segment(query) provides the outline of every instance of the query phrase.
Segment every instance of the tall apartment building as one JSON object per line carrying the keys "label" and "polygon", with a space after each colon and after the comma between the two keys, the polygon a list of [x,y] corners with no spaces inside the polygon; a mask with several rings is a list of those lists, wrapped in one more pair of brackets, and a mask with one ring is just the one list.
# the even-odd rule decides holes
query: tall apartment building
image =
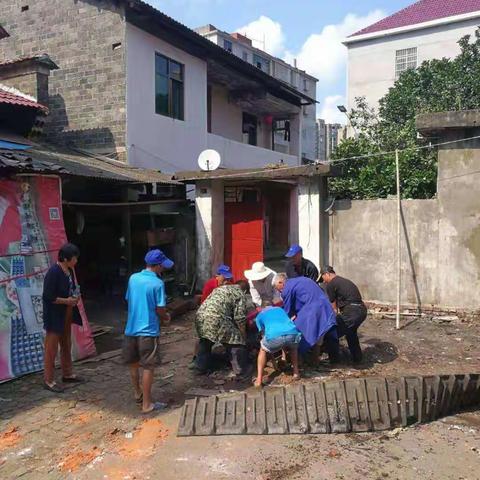
{"label": "tall apartment building", "polygon": [[316,156],[319,161],[324,161],[329,160],[340,142],[345,138],[346,129],[347,128],[340,124],[328,124],[322,119],[318,119],[316,126],[317,130],[316,139]]}
{"label": "tall apartment building", "polygon": [[379,99],[383,97],[403,70],[417,67],[425,60],[456,57],[461,51],[457,40],[466,35],[473,35],[480,22],[480,0],[422,0],[353,34],[344,41],[348,49],[348,68],[347,89],[348,107],[352,108],[356,97],[364,96],[372,107],[377,107]]}
{"label": "tall apartment building", "polygon": [[[314,99],[316,98],[316,86],[318,79],[278,58],[271,55],[260,49],[254,47],[251,39],[239,33],[230,34],[220,30],[210,24],[199,28],[195,31],[232,54],[253,65],[257,68]],[[316,109],[315,104],[303,105],[301,150],[303,159],[309,161],[316,160]],[[286,149],[285,120],[280,117],[274,117],[273,121],[278,130],[274,135],[274,143],[277,149],[281,151]]]}

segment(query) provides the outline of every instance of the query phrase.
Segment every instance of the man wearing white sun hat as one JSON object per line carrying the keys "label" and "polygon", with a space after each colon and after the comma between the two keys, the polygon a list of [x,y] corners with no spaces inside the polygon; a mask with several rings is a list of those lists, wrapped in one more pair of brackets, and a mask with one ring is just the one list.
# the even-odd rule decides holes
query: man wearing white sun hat
{"label": "man wearing white sun hat", "polygon": [[280,295],[273,284],[273,280],[276,274],[277,273],[265,266],[264,262],[255,262],[250,270],[247,270],[243,273],[249,282],[251,298],[254,304],[259,307],[263,305],[280,303],[281,299]]}

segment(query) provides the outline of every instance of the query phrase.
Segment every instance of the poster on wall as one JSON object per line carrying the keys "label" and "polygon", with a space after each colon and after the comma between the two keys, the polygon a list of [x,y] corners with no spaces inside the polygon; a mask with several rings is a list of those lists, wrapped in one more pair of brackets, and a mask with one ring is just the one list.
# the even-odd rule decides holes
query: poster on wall
{"label": "poster on wall", "polygon": [[[13,179],[0,179],[0,382],[43,369],[43,341],[44,337],[42,311],[42,293],[44,276],[50,266],[56,261],[59,248],[67,241],[63,220],[60,188],[61,184],[58,177],[38,175],[17,177]],[[79,307],[83,326],[72,325],[72,356],[75,361],[95,354],[95,346],[84,308],[81,301]]]}

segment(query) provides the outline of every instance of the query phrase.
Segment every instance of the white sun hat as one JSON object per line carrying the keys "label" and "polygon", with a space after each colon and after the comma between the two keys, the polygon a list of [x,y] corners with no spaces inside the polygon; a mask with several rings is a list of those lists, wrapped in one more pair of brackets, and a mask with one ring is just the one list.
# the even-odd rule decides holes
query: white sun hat
{"label": "white sun hat", "polygon": [[252,266],[251,270],[247,270],[243,273],[247,279],[251,281],[257,281],[262,280],[272,273],[271,269],[267,268],[263,262],[255,262]]}

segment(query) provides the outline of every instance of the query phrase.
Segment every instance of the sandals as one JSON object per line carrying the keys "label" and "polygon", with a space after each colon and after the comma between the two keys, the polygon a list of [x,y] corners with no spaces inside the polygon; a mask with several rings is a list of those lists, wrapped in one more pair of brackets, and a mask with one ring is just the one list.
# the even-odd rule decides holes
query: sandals
{"label": "sandals", "polygon": [[58,385],[59,384],[54,383],[51,385],[46,384],[48,383],[44,383],[43,386],[43,388],[53,393],[64,393],[64,389]]}
{"label": "sandals", "polygon": [[167,403],[159,402],[155,402],[152,404],[152,408],[147,411],[142,410],[142,414],[146,414],[144,415],[151,413],[155,411],[159,411],[164,410],[169,407]]}
{"label": "sandals", "polygon": [[143,401],[143,393],[141,393],[139,397],[135,396],[135,400],[137,404],[141,404]]}

